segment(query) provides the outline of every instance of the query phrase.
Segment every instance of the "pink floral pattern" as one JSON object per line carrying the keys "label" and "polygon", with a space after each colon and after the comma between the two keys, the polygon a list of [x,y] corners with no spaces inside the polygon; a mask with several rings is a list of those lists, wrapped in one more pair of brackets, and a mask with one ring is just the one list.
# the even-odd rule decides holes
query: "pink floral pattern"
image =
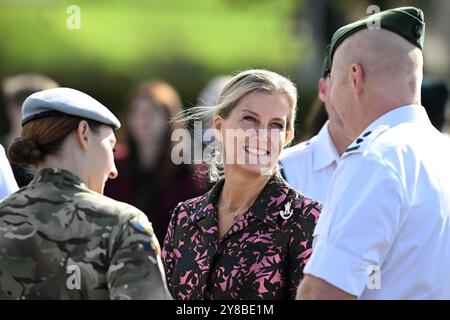
{"label": "pink floral pattern", "polygon": [[[173,212],[167,235],[164,242],[162,254],[169,289],[175,299],[294,299],[297,287],[303,275],[303,270],[312,252],[313,231],[319,217],[321,206],[318,202],[307,198],[290,188],[277,173],[269,181],[253,205],[230,229],[220,241],[218,237],[217,204],[224,180],[220,181],[205,195],[180,203]],[[285,220],[282,215],[291,209],[293,214]]]}

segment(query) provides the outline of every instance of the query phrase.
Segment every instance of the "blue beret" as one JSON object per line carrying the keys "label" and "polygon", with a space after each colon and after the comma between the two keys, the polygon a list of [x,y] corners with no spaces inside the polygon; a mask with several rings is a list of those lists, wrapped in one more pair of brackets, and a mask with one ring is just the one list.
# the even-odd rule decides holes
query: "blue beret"
{"label": "blue beret", "polygon": [[374,21],[378,20],[380,24],[379,27],[381,28],[397,34],[422,50],[424,45],[425,29],[424,15],[422,10],[412,7],[401,7],[398,8],[387,10],[368,16],[362,19],[344,26],[337,30],[333,36],[330,44],[327,49],[327,58],[324,73],[326,75],[330,73],[334,54],[339,45],[347,38],[358,31],[366,29],[373,25]]}
{"label": "blue beret", "polygon": [[112,112],[102,104],[93,98],[86,94],[77,90],[69,88],[55,88],[37,92],[29,96],[24,102],[22,108],[22,126],[28,122],[35,119],[49,116],[65,114],[95,121],[111,126],[116,130],[121,126],[120,122]]}

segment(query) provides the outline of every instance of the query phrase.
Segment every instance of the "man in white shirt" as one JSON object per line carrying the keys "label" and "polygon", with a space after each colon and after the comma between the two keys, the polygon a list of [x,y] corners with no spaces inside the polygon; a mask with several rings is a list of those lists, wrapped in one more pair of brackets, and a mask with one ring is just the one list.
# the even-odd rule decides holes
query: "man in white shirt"
{"label": "man in white shirt", "polygon": [[18,187],[16,182],[9,162],[6,156],[5,151],[2,145],[0,145],[0,201],[7,196],[14,192],[18,190]]}
{"label": "man in white shirt", "polygon": [[345,135],[342,122],[330,102],[329,97],[329,85],[330,81],[328,72],[324,72],[323,76],[318,83],[318,97],[324,104],[329,119],[321,129],[318,134],[309,140],[284,150],[281,155],[280,160],[286,180],[292,187],[306,196],[324,203],[326,199],[327,191],[329,183],[339,161],[340,157],[351,141]]}
{"label": "man in white shirt", "polygon": [[[450,169],[450,152],[444,137],[432,126],[420,101],[423,61],[422,53],[424,24],[422,11],[410,6],[386,11],[343,27],[335,33],[330,46],[328,64],[331,69],[331,100],[343,122],[346,135],[354,140],[342,157],[331,183],[326,204],[314,233],[313,253],[304,270],[305,276],[299,287],[297,298],[305,299],[450,299]],[[379,18],[381,29],[366,27],[366,22]]]}

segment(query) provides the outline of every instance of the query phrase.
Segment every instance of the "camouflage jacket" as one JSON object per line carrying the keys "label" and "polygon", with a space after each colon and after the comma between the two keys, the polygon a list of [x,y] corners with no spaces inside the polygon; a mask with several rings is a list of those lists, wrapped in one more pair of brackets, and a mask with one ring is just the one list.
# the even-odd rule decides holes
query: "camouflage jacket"
{"label": "camouflage jacket", "polygon": [[30,184],[0,202],[0,299],[171,299],[167,287],[160,256],[160,248],[150,223],[142,212],[131,206],[111,199],[88,189],[81,179],[67,171],[59,169],[44,169],[38,173]]}

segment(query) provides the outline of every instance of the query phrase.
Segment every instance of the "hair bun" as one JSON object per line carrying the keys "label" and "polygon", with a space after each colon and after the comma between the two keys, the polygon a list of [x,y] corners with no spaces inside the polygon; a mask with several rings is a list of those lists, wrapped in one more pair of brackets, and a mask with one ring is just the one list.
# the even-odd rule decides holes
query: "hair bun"
{"label": "hair bun", "polygon": [[28,165],[34,165],[41,161],[43,157],[42,153],[37,142],[32,139],[16,138],[11,145],[8,151],[8,158],[12,163]]}

